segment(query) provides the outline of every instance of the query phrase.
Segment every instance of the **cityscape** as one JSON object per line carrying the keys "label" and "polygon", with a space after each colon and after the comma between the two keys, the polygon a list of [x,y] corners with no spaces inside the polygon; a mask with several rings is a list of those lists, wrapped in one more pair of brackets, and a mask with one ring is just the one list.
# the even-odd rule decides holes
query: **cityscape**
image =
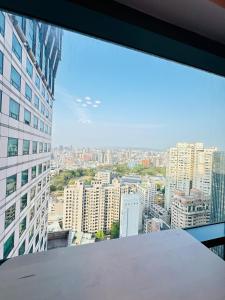
{"label": "cityscape", "polygon": [[[140,100],[132,99],[133,87],[129,91],[126,103],[124,94],[118,86],[111,87],[110,99],[117,89],[118,95],[112,100],[113,104],[103,96],[109,89],[108,81],[104,84],[97,80],[96,70],[89,86],[87,80],[88,74],[79,70],[78,75],[65,76],[64,68],[75,69],[69,67],[66,54],[70,48],[81,55],[86,40],[88,51],[98,51],[102,46],[102,61],[109,58],[104,56],[107,51],[121,54],[121,60],[118,65],[123,61],[122,52],[129,51],[132,61],[136,52],[118,46],[93,40],[37,21],[0,11],[0,208],[0,259],[48,250],[64,246],[78,246],[102,241],[179,228],[185,228],[225,221],[225,164],[224,119],[220,105],[223,88],[221,78],[213,78],[214,85],[219,87],[217,106],[215,100],[207,90],[210,75],[199,75],[193,70],[193,82],[189,81],[190,70],[180,71],[184,66],[174,67],[175,72],[188,72],[180,88],[190,84],[193,97],[192,101],[183,95],[185,109],[171,102],[142,102],[145,97],[140,93]],[[85,94],[88,87],[99,82],[102,89],[100,96],[93,90],[93,96],[81,96],[81,88]],[[205,107],[201,104],[193,109],[189,108],[194,104],[194,96],[205,96]],[[80,40],[81,48],[75,51],[68,41],[72,34],[77,44]],[[211,108],[218,113],[216,120],[208,122],[208,117],[211,113]],[[156,58],[152,58],[151,64],[155,69],[155,78],[150,78],[153,82],[157,76]],[[178,84],[170,78],[166,78],[164,85],[176,84],[178,90]],[[72,87],[70,91],[61,86],[66,80]],[[155,86],[165,97],[169,97],[169,92]],[[139,54],[142,68],[145,63],[143,54]],[[171,93],[174,102],[181,94]],[[77,65],[81,64],[83,69],[85,58],[81,58]],[[203,92],[199,92],[199,86],[205,84]],[[168,62],[162,62],[164,69],[168,68]],[[112,78],[109,71],[104,77]],[[119,81],[124,80],[125,76],[120,75]],[[105,70],[99,59],[100,69]],[[79,82],[80,78],[85,78],[83,83]],[[137,88],[143,89],[141,82]],[[72,89],[76,87],[76,94]],[[153,93],[153,86],[149,90]]]}

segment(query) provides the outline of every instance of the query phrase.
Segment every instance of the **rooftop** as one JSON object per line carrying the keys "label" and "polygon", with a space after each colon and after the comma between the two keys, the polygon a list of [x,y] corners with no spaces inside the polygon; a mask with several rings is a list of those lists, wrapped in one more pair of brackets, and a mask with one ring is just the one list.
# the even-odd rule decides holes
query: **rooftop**
{"label": "rooftop", "polygon": [[181,230],[170,230],[161,232],[114,240],[76,247],[61,248],[36,254],[32,254],[10,259],[1,265],[0,280],[1,299],[21,299],[38,300],[42,299],[55,300],[67,300],[71,299],[82,300],[116,299],[143,300],[151,299],[170,300],[190,299],[201,300],[213,299],[218,300],[225,299],[225,262],[218,257],[185,231]]}

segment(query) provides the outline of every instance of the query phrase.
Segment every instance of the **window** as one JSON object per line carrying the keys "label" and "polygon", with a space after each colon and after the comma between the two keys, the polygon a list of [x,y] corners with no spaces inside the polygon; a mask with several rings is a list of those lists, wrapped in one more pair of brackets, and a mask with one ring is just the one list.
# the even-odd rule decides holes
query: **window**
{"label": "window", "polygon": [[11,176],[10,176],[6,178],[6,196],[8,196],[15,192],[16,191],[17,181],[17,176],[16,174]]}
{"label": "window", "polygon": [[3,255],[4,259],[6,259],[14,247],[14,233],[12,233],[9,237],[4,244],[4,248],[3,253],[4,251]]}
{"label": "window", "polygon": [[45,88],[43,84],[42,85],[42,95],[45,99]]}
{"label": "window", "polygon": [[0,74],[3,74],[3,56],[4,58],[2,51],[0,51]]}
{"label": "window", "polygon": [[31,177],[33,180],[36,176],[36,168],[37,170],[36,166],[33,166],[32,169],[32,173]]}
{"label": "window", "polygon": [[36,192],[36,187],[34,187],[31,189],[30,196],[30,200],[33,200],[34,196],[35,198]]}
{"label": "window", "polygon": [[26,33],[26,37],[30,48],[33,50],[34,40],[34,21],[30,19],[27,19]]}
{"label": "window", "polygon": [[46,94],[46,100],[48,104],[49,102],[49,96],[47,92]]}
{"label": "window", "polygon": [[28,125],[30,125],[31,121],[31,114],[28,110],[24,109],[24,123]]}
{"label": "window", "polygon": [[42,164],[39,164],[38,169],[38,174],[39,176],[42,172]]}
{"label": "window", "polygon": [[40,131],[43,132],[44,132],[44,123],[41,119],[40,121]]}
{"label": "window", "polygon": [[16,204],[14,204],[8,208],[5,212],[5,229],[15,220]]}
{"label": "window", "polygon": [[38,184],[37,188],[37,192],[38,194],[41,190],[41,181],[39,181]]}
{"label": "window", "polygon": [[30,209],[30,214],[28,215],[30,215],[29,219],[30,223],[34,217],[35,211],[35,207],[34,206]]}
{"label": "window", "polygon": [[36,247],[39,241],[39,232],[36,236],[35,241],[35,245]]}
{"label": "window", "polygon": [[19,254],[18,252],[19,256],[24,254],[25,252],[25,239],[19,248]]}
{"label": "window", "polygon": [[39,144],[39,153],[42,153],[43,151],[43,143],[41,141]]}
{"label": "window", "polygon": [[23,140],[23,155],[28,155],[29,153],[30,145],[30,141],[28,140]]}
{"label": "window", "polygon": [[44,143],[44,152],[47,152],[47,143]]}
{"label": "window", "polygon": [[27,200],[28,196],[27,193],[23,195],[20,200],[20,212],[24,211],[23,210],[27,205]]}
{"label": "window", "polygon": [[2,91],[0,89],[0,113],[2,110]]}
{"label": "window", "polygon": [[36,129],[38,129],[38,119],[35,115],[33,118],[33,127]]}
{"label": "window", "polygon": [[35,84],[38,89],[40,89],[40,77],[36,74],[35,80]]}
{"label": "window", "polygon": [[8,157],[15,156],[19,155],[18,154],[18,140],[17,138],[13,138],[9,137],[8,140],[8,148],[7,153],[8,151]]}
{"label": "window", "polygon": [[28,183],[28,169],[27,169],[21,172],[21,186],[23,186]]}
{"label": "window", "polygon": [[11,83],[16,89],[20,91],[21,89],[21,77],[20,75],[12,65],[11,67]]}
{"label": "window", "polygon": [[34,105],[39,111],[39,99],[37,95],[35,95],[34,100]]}
{"label": "window", "polygon": [[34,227],[33,225],[29,232],[29,242],[30,242],[34,234]]}
{"label": "window", "polygon": [[32,152],[33,154],[37,154],[37,141],[33,141],[32,144]]}
{"label": "window", "polygon": [[25,87],[25,95],[26,99],[28,99],[31,103],[32,97],[32,90],[28,84],[26,82]]}
{"label": "window", "polygon": [[26,71],[27,73],[30,77],[32,80],[33,74],[33,68],[32,64],[28,58],[27,57],[26,67]]}
{"label": "window", "polygon": [[12,99],[10,99],[9,106],[9,116],[15,119],[15,120],[19,120],[19,117],[20,107],[19,103],[18,103]]}
{"label": "window", "polygon": [[33,245],[32,245],[29,251],[29,254],[33,253]]}
{"label": "window", "polygon": [[43,103],[41,103],[41,112],[44,116],[45,114],[45,107]]}
{"label": "window", "polygon": [[49,118],[49,112],[46,108],[46,118]]}
{"label": "window", "polygon": [[22,49],[21,45],[18,40],[16,36],[14,35],[16,34],[13,34],[12,43],[12,50],[13,52],[21,63],[22,60]]}
{"label": "window", "polygon": [[48,134],[48,126],[49,125],[45,124],[45,133]]}
{"label": "window", "polygon": [[0,33],[3,37],[5,33],[5,17],[3,13],[1,11],[0,13]]}
{"label": "window", "polygon": [[20,238],[26,229],[26,218],[25,216],[21,222],[20,221],[19,228],[19,236]]}

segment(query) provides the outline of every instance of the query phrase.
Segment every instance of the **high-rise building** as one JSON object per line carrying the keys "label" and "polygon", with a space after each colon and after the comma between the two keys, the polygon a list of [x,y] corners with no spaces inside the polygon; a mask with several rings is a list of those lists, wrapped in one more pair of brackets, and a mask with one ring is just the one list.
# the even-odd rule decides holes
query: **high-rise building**
{"label": "high-rise building", "polygon": [[68,186],[64,190],[64,201],[63,224],[63,229],[71,229],[76,232],[95,233],[100,230],[105,232],[109,232],[111,228],[113,222],[119,222],[120,198],[120,185],[118,181],[113,181],[113,183],[107,185],[98,180],[94,180],[91,185],[86,185],[82,182],[77,182],[73,185]]}
{"label": "high-rise building", "polygon": [[96,180],[100,180],[102,183],[103,184],[110,184],[112,179],[112,172],[107,170],[103,171],[98,171],[95,176]]}
{"label": "high-rise building", "polygon": [[209,197],[205,195],[200,191],[195,189],[191,189],[189,197],[185,195],[185,192],[179,191],[175,191],[171,207],[171,228],[184,228],[194,226],[198,226],[203,225],[209,223],[210,217],[210,204]]}
{"label": "high-rise building", "polygon": [[130,192],[132,193],[122,194],[121,196],[121,200],[120,221],[120,237],[126,237],[136,235],[138,235],[139,230],[141,229],[140,226],[142,223],[142,212],[139,193],[134,193]]}
{"label": "high-rise building", "polygon": [[192,188],[198,189],[206,195],[210,195],[211,193],[212,160],[212,156],[216,149],[217,148],[211,148],[205,149],[203,144],[201,143],[190,144],[186,143],[177,143],[176,147],[170,148],[168,154],[168,158],[166,174],[166,186],[165,203],[165,207],[168,211],[170,209],[173,196],[175,190],[177,189],[184,192],[186,196],[189,195]]}
{"label": "high-rise building", "polygon": [[50,162],[52,123],[52,110],[54,95],[54,83],[58,65],[61,55],[61,43],[62,33],[60,29],[32,20],[0,11],[0,134],[0,258],[6,258],[47,249],[47,236]]}
{"label": "high-rise building", "polygon": [[154,203],[155,198],[157,190],[157,188],[155,182],[149,180],[148,182],[145,182],[138,185],[137,188],[138,192],[140,196],[140,201],[142,202],[143,206],[144,212],[147,213],[149,212],[150,208]]}
{"label": "high-rise building", "polygon": [[215,152],[213,156],[212,178],[212,192],[211,197],[212,201],[211,214],[211,221],[212,223],[219,222],[224,222],[225,220],[225,152]]}

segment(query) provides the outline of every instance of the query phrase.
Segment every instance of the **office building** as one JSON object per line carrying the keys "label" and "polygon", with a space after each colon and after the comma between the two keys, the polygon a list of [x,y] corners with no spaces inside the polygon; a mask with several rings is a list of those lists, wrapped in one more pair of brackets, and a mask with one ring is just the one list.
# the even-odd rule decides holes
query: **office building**
{"label": "office building", "polygon": [[121,195],[121,200],[120,221],[120,237],[126,237],[136,235],[138,235],[139,230],[141,229],[140,226],[142,223],[142,211],[140,201],[140,196],[138,193],[134,193],[130,193]]}
{"label": "office building", "polygon": [[61,55],[61,46],[62,30],[36,21],[2,12],[0,12],[0,132],[0,259],[40,251],[47,249],[48,202],[49,196],[49,179],[52,125],[52,113],[54,94],[54,83],[58,65]]}
{"label": "office building", "polygon": [[225,220],[225,152],[215,152],[213,156],[212,178],[212,194],[211,221],[212,223],[219,222],[224,222]]}
{"label": "office building", "polygon": [[63,229],[71,229],[76,232],[90,233],[94,234],[98,231],[110,232],[111,227],[113,222],[119,222],[120,196],[120,185],[116,180],[111,184],[107,185],[98,180],[94,180],[91,185],[86,185],[82,182],[77,182],[73,185],[67,186],[64,190],[64,199],[63,222]]}
{"label": "office building", "polygon": [[210,204],[209,197],[204,195],[202,192],[195,189],[191,189],[189,197],[185,195],[185,192],[181,191],[175,191],[172,203],[171,210],[171,228],[183,228],[203,225],[209,223],[210,217]]}
{"label": "office building", "polygon": [[175,190],[177,189],[184,192],[186,196],[189,195],[192,188],[198,189],[206,195],[210,196],[211,192],[212,161],[212,156],[216,149],[217,148],[210,148],[206,149],[202,143],[189,144],[187,143],[177,143],[176,147],[170,148],[168,152],[168,159],[166,173],[166,184],[165,203],[165,207],[168,211],[170,209],[173,196]]}
{"label": "office building", "polygon": [[155,182],[151,181],[147,181],[149,182],[145,182],[137,186],[137,190],[140,196],[140,200],[143,205],[144,212],[147,213],[149,212],[150,208],[154,203],[155,198],[157,190],[157,188]]}

